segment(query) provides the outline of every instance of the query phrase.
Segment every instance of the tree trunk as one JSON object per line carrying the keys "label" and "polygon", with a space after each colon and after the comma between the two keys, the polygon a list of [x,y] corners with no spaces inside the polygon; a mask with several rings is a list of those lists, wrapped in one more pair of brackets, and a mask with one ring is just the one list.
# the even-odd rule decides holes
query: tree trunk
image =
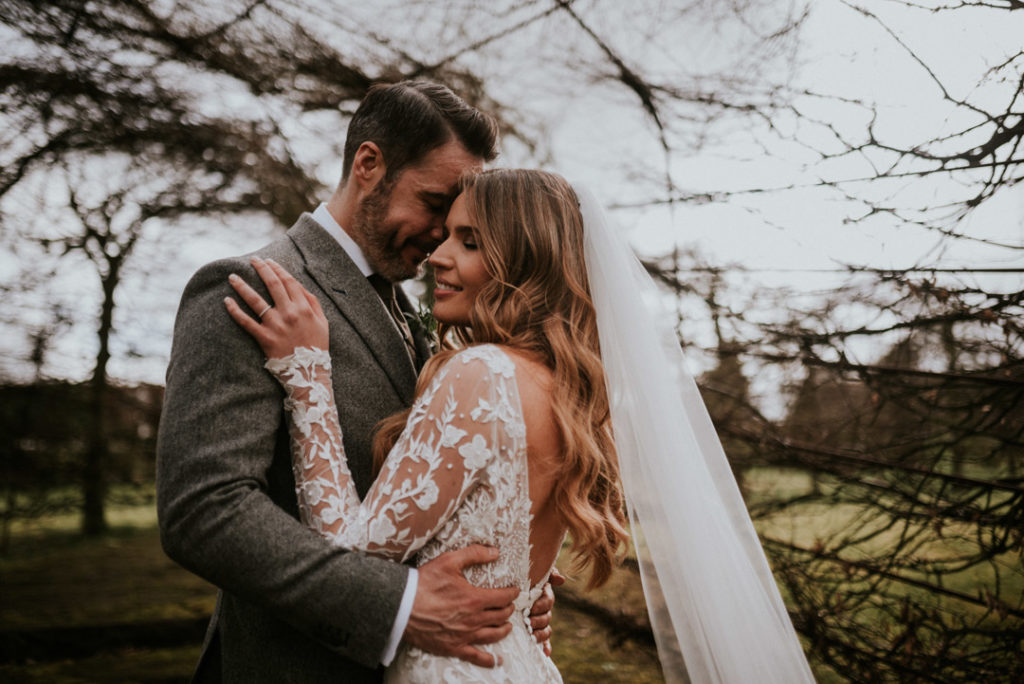
{"label": "tree trunk", "polygon": [[105,503],[106,487],[105,470],[107,463],[106,409],[108,389],[107,366],[110,357],[109,344],[114,306],[114,293],[118,280],[118,270],[116,264],[111,264],[108,273],[102,281],[104,295],[98,331],[99,347],[94,371],[90,384],[91,391],[90,404],[91,414],[89,424],[82,483],[83,501],[81,530],[85,536],[97,536],[107,531],[108,527],[105,515]]}
{"label": "tree trunk", "polygon": [[[105,483],[103,470],[106,459],[105,445],[91,434],[86,454],[85,466],[83,472],[83,484],[82,533],[86,536],[98,536],[107,531],[107,524],[105,516]],[[100,432],[96,427],[92,427],[89,432]]]}

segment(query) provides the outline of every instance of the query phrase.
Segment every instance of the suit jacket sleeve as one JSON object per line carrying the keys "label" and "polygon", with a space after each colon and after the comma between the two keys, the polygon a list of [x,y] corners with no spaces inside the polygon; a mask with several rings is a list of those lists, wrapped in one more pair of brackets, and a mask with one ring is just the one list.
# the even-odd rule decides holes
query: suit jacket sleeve
{"label": "suit jacket sleeve", "polygon": [[278,504],[293,494],[291,480],[279,487],[273,480],[275,453],[284,454],[287,473],[287,433],[283,428],[282,391],[263,367],[263,355],[254,341],[228,317],[222,299],[230,293],[227,275],[235,271],[254,283],[248,264],[239,259],[212,263],[199,271],[186,288],[177,317],[158,445],[158,512],[163,545],[170,558],[228,592],[260,606],[344,656],[373,668],[379,661],[400,603],[409,570],[401,565],[332,546]]}

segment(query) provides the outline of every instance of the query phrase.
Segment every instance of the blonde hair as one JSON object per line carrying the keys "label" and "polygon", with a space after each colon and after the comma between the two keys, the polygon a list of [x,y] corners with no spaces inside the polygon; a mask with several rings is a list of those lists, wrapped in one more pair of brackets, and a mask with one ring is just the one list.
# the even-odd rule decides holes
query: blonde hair
{"label": "blonde hair", "polygon": [[[560,464],[553,495],[556,509],[570,531],[576,570],[591,567],[590,588],[606,582],[628,538],[597,329],[583,254],[583,229],[578,200],[570,185],[558,175],[536,170],[495,169],[463,178],[461,186],[469,213],[478,229],[478,244],[492,280],[482,288],[471,309],[468,326],[441,326],[442,350],[426,364],[417,384],[417,396],[449,357],[457,351],[451,337],[460,344],[494,343],[512,347],[542,361],[553,373],[551,406],[563,441]],[[378,469],[406,423],[407,412],[383,420],[374,441],[375,463]]]}

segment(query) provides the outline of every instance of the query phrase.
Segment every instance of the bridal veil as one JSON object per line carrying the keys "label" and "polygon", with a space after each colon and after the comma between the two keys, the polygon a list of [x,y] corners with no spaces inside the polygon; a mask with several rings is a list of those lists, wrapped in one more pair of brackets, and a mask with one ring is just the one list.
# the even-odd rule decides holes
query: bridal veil
{"label": "bridal veil", "polygon": [[584,222],[585,259],[598,322],[602,357],[610,398],[613,427],[635,547],[650,617],[666,681],[729,684],[814,682],[812,675],[715,430],[693,378],[686,372],[677,336],[657,310],[660,293],[622,236],[615,232],[593,194],[574,183]]}

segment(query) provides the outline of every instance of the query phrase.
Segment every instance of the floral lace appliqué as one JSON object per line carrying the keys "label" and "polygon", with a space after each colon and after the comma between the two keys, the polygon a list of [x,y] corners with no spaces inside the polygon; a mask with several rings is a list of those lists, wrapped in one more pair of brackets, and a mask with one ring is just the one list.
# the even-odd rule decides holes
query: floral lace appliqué
{"label": "floral lace appliqu\u00e9", "polygon": [[445,363],[413,405],[406,426],[364,500],[360,501],[347,466],[332,390],[330,356],[321,349],[298,348],[288,358],[268,360],[266,367],[285,387],[297,496],[302,521],[335,544],[404,562],[414,557],[420,566],[446,551],[482,542],[499,549],[499,558],[491,564],[467,567],[466,579],[479,586],[520,588],[510,636],[484,649],[502,656],[503,666],[486,670],[453,658],[436,657],[403,644],[385,679],[390,682],[561,682],[558,672],[530,635],[528,613],[541,588],[529,583],[529,535],[530,513],[525,429],[513,359],[496,345],[478,345],[462,350]]}

